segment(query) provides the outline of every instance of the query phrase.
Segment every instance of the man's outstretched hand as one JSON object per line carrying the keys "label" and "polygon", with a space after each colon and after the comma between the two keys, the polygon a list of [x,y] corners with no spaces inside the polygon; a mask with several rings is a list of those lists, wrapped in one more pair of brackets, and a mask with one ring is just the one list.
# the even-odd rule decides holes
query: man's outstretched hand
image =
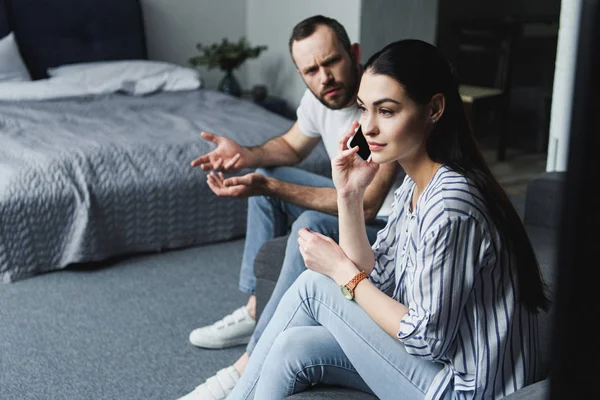
{"label": "man's outstretched hand", "polygon": [[211,190],[218,196],[241,198],[246,198],[251,196],[264,195],[266,194],[267,186],[267,178],[261,174],[255,173],[251,173],[241,176],[225,178],[222,172],[216,173],[212,171],[207,176],[207,183]]}
{"label": "man's outstretched hand", "polygon": [[208,153],[195,159],[191,163],[192,168],[199,166],[204,171],[214,170],[228,172],[236,172],[242,169],[250,166],[248,158],[249,153],[247,149],[241,146],[233,140],[206,132],[201,132],[201,136],[206,140],[213,142],[218,146],[215,149]]}

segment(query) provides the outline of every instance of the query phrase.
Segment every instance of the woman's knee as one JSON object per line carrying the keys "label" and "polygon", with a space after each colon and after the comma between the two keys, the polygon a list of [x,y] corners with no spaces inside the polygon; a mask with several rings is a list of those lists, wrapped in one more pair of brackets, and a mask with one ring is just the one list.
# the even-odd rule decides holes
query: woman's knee
{"label": "woman's knee", "polygon": [[293,327],[282,331],[274,341],[263,366],[261,374],[268,377],[271,374],[278,376],[284,375],[289,379],[294,377],[296,372],[297,367],[302,357],[303,347],[304,344],[297,333],[302,329]]}
{"label": "woman's knee", "polygon": [[287,374],[295,375],[305,367],[307,362],[315,358],[324,355],[323,343],[319,336],[315,336],[314,333],[321,331],[315,327],[309,326],[299,326],[297,327],[291,327],[285,330],[278,335],[269,353],[270,361],[278,364],[278,368],[285,368]]}
{"label": "woman's knee", "polygon": [[312,297],[317,294],[323,294],[323,289],[332,284],[333,281],[328,277],[320,273],[316,272],[312,270],[306,269],[295,281],[293,285],[297,291],[302,294],[302,297],[307,298]]}
{"label": "woman's knee", "polygon": [[320,382],[323,378],[320,366],[333,364],[350,369],[354,369],[345,356],[331,333],[321,326],[300,326],[289,328],[282,332],[275,341],[268,361],[271,365],[278,364],[279,373],[283,372],[289,382],[302,385],[307,385]]}

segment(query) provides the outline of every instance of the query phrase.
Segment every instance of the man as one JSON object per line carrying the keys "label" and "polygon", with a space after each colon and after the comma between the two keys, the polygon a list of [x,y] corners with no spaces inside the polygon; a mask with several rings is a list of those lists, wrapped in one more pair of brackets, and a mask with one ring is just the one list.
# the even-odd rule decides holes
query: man
{"label": "man", "polygon": [[[357,43],[351,44],[344,27],[335,20],[321,16],[314,16],[302,21],[294,27],[289,43],[292,58],[307,87],[297,112],[298,119],[288,132],[257,147],[242,147],[231,140],[203,132],[202,137],[217,144],[216,149],[192,162],[192,166],[199,166],[204,170],[238,171],[243,168],[260,168],[255,172],[239,177],[224,178],[223,174],[211,171],[207,178],[208,186],[219,196],[249,197],[246,239],[240,275],[240,289],[250,295],[247,304],[212,325],[196,329],[190,335],[190,342],[196,346],[208,348],[223,348],[248,343],[247,350],[232,366],[223,369],[180,400],[205,400],[225,399],[243,372],[255,345],[274,312],[283,294],[305,268],[297,243],[297,230],[306,227],[338,240],[338,228],[336,192],[331,179],[288,166],[298,164],[323,140],[329,157],[333,158],[337,155],[339,138],[350,129],[352,122],[361,118],[356,103],[356,95],[362,71],[360,64],[360,48]],[[288,233],[289,217],[294,220],[280,276],[273,293],[258,322],[255,322],[256,299],[253,266],[256,254],[266,241]],[[374,242],[378,231],[385,225],[395,189],[400,185],[397,162],[382,167],[366,192],[364,205],[369,241]]]}

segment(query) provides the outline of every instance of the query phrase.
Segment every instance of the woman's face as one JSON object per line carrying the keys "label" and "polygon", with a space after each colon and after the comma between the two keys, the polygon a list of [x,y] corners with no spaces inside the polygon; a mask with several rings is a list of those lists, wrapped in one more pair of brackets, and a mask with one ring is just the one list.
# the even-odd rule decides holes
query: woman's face
{"label": "woman's face", "polygon": [[419,105],[409,98],[404,89],[397,81],[386,75],[374,74],[370,69],[363,74],[360,84],[357,101],[361,112],[361,126],[370,148],[373,162],[380,164],[396,161],[403,163],[408,163],[421,157],[426,151],[425,146],[426,128],[425,107]]}

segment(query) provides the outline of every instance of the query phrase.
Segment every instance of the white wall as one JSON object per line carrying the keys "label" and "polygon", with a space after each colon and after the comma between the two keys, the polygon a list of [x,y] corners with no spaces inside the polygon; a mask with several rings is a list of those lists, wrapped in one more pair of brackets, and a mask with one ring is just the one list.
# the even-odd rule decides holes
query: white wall
{"label": "white wall", "polygon": [[268,45],[268,50],[262,53],[258,59],[247,61],[247,83],[267,85],[269,93],[286,99],[290,107],[296,107],[306,87],[299,75],[289,53],[288,42],[293,26],[306,17],[318,14],[337,19],[346,29],[351,41],[358,42],[360,37],[360,12],[361,0],[247,0],[247,13],[246,20],[248,39],[252,45]]}
{"label": "white wall", "polygon": [[[189,66],[188,59],[199,54],[196,48],[196,43],[210,44],[221,41],[223,37],[233,40],[238,40],[241,36],[246,35],[246,0],[141,0],[145,24],[148,50],[150,59],[173,62],[182,65]],[[201,74],[208,88],[215,88],[223,75],[222,71],[215,69],[209,71],[201,66]],[[234,72],[244,88],[245,71],[243,66]]]}
{"label": "white wall", "polygon": [[[293,26],[305,18],[313,15],[320,14],[337,19],[346,29],[351,41],[360,43],[363,48],[363,62],[373,52],[389,42],[404,37],[416,37],[434,43],[438,0],[218,0],[141,0],[145,21],[149,55],[151,59],[168,61],[187,66],[189,57],[198,54],[195,45],[199,42],[210,44],[220,41],[224,36],[234,41],[245,34],[252,45],[267,45],[268,49],[256,59],[248,60],[235,74],[245,90],[256,84],[266,84],[270,94],[284,98],[293,109],[297,106],[305,88],[288,51],[288,42]],[[206,86],[215,89],[223,75],[222,71],[201,69]]]}
{"label": "white wall", "polygon": [[567,171],[571,121],[571,116],[574,86],[579,28],[579,23],[581,15],[581,0],[563,0],[561,9],[560,22],[553,90],[548,151],[546,171]]}

